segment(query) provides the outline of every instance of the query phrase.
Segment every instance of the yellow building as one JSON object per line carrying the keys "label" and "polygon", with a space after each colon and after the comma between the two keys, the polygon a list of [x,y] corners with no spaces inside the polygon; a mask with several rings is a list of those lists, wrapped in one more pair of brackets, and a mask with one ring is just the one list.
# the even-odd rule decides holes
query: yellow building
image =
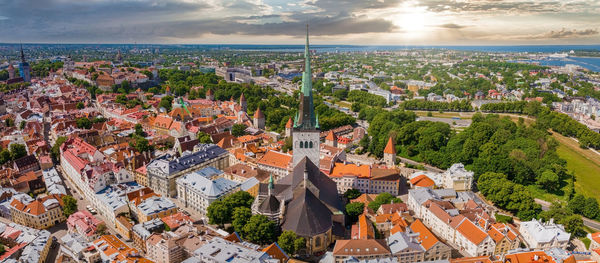
{"label": "yellow building", "polygon": [[50,195],[26,204],[15,198],[11,203],[10,206],[12,221],[18,224],[38,229],[46,229],[62,222],[66,220],[62,210],[63,203],[62,202],[62,195]]}

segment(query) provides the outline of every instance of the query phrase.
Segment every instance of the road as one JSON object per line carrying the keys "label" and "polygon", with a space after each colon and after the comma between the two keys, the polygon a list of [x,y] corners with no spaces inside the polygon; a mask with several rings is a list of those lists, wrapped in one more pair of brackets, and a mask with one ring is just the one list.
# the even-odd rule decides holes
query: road
{"label": "road", "polygon": [[[583,217],[582,217],[584,225],[588,227],[594,229],[592,230],[600,231],[600,222]],[[551,203],[540,199],[538,199],[536,197],[535,202],[541,205],[542,206],[542,210],[546,211],[550,209]]]}
{"label": "road", "polygon": [[398,158],[401,162],[409,164],[416,166],[422,165],[426,170],[431,172],[442,173],[446,171],[438,168],[424,163],[420,163],[413,160],[397,156],[397,160]]}

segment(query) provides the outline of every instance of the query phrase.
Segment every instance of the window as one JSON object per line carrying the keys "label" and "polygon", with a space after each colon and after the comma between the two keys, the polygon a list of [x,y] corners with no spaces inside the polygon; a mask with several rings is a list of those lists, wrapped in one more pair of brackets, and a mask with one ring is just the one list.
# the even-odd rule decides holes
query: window
{"label": "window", "polygon": [[304,142],[300,141],[300,148],[303,148],[303,143]]}
{"label": "window", "polygon": [[320,237],[316,237],[315,241],[315,245],[316,247],[320,247],[321,245],[321,239]]}
{"label": "window", "polygon": [[309,148],[313,148],[313,143],[311,140],[309,143]]}

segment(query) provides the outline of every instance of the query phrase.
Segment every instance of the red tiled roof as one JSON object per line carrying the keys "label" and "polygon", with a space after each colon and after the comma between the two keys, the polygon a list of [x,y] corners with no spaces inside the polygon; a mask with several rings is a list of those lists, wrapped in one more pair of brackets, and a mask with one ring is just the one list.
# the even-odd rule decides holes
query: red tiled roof
{"label": "red tiled roof", "polygon": [[435,185],[435,182],[424,174],[422,174],[413,178],[409,181],[411,185],[421,187],[431,187]]}
{"label": "red tiled roof", "polygon": [[396,152],[392,138],[390,137],[388,140],[388,141],[384,150],[384,153],[391,154],[396,154]]}
{"label": "red tiled roof", "polygon": [[431,248],[439,242],[439,240],[422,222],[418,219],[417,219],[410,225],[410,229],[415,233],[419,233],[419,237],[418,238],[425,250],[429,250]]}
{"label": "red tiled roof", "polygon": [[458,225],[457,230],[460,233],[464,236],[470,241],[475,244],[478,245],[485,240],[485,238],[489,235],[482,230],[469,220],[465,218],[462,222],[462,223]]}
{"label": "red tiled roof", "polygon": [[264,155],[258,162],[260,164],[279,168],[283,169],[287,169],[289,164],[292,160],[292,156],[290,155],[275,151],[267,151]]}

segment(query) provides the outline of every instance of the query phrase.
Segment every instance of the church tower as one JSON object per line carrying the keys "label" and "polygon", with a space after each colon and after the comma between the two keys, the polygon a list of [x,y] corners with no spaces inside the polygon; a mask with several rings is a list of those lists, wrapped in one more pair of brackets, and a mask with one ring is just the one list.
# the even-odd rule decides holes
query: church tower
{"label": "church tower", "polygon": [[318,120],[318,116],[315,115],[313,102],[312,89],[312,77],[310,61],[309,46],[308,26],[307,24],[305,54],[305,67],[302,76],[302,84],[299,96],[300,101],[299,110],[296,115],[293,127],[293,166],[296,166],[305,156],[319,168],[320,150],[320,130]]}
{"label": "church tower", "polygon": [[31,80],[30,70],[30,66],[28,62],[25,59],[23,49],[21,44],[21,50],[20,48],[21,56],[21,61],[19,64],[19,71],[20,75],[23,79],[24,82],[30,82]]}

